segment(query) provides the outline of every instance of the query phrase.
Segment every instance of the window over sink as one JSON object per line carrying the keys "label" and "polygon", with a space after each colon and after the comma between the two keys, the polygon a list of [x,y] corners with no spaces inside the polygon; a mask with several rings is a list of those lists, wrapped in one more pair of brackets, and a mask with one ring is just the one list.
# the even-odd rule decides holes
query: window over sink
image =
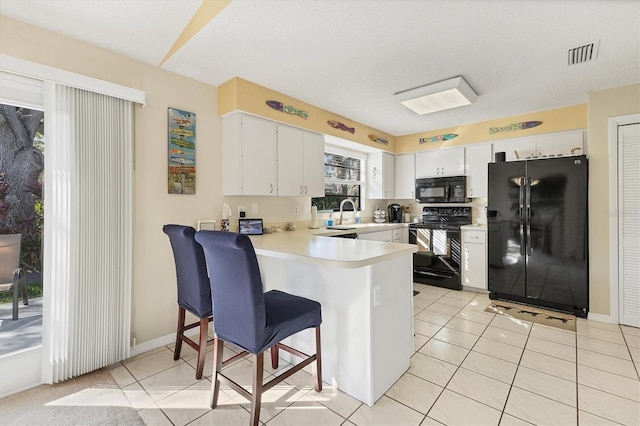
{"label": "window over sink", "polygon": [[[334,149],[327,147],[324,154],[325,186],[325,197],[312,198],[312,205],[317,206],[318,210],[328,210],[339,211],[340,203],[345,199],[350,199],[355,205],[357,210],[364,210],[364,199],[366,155],[339,149]],[[352,205],[348,202],[344,207],[344,211],[353,211]]]}

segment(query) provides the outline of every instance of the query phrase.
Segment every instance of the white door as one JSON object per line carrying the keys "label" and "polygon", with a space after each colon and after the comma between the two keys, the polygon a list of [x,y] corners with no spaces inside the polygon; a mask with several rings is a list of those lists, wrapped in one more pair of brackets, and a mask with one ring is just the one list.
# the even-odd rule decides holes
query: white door
{"label": "white door", "polygon": [[619,322],[623,324],[640,327],[640,262],[640,217],[639,213],[640,205],[640,123],[618,126],[618,209],[619,213],[618,226],[618,246],[619,306]]}

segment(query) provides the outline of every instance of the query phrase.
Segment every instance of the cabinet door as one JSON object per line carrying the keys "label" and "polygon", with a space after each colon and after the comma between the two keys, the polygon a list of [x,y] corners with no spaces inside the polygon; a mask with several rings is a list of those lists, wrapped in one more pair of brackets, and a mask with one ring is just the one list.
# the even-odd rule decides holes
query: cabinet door
{"label": "cabinet door", "polygon": [[524,160],[533,156],[535,151],[535,138],[532,137],[528,138],[524,138],[494,142],[493,144],[494,160],[496,152],[505,152],[506,161]]}
{"label": "cabinet door", "polygon": [[395,188],[395,159],[394,155],[386,152],[369,153],[367,162],[368,176],[368,191],[367,198],[372,199],[383,199],[394,198]]}
{"label": "cabinet door", "polygon": [[467,243],[463,243],[463,253],[464,258],[463,265],[463,285],[465,286],[478,288],[486,290],[487,289],[486,268],[486,257],[485,244]]}
{"label": "cabinet door", "polygon": [[324,174],[324,135],[308,132],[304,132],[303,137],[304,142],[303,153],[304,157],[303,164],[304,179],[303,180],[303,195],[310,197],[324,197],[325,193]]}
{"label": "cabinet door", "polygon": [[543,135],[536,137],[536,155],[539,157],[550,157],[576,155],[584,155],[583,130],[578,132],[560,133],[545,135]]}
{"label": "cabinet door", "polygon": [[395,175],[395,199],[415,199],[415,154],[403,154],[396,156]]}
{"label": "cabinet door", "polygon": [[472,198],[487,197],[488,173],[488,163],[491,162],[491,145],[489,144],[467,146],[465,149],[465,173],[467,176],[467,197]]}
{"label": "cabinet door", "polygon": [[276,163],[275,159],[276,145],[276,126],[271,122],[253,117],[249,116],[242,116],[242,123],[241,135],[242,151],[242,195],[276,195],[276,187],[275,183],[276,175],[275,169]]}
{"label": "cabinet door", "polygon": [[304,189],[303,176],[303,131],[298,129],[286,126],[277,125],[277,157],[278,195],[283,196],[303,196]]}
{"label": "cabinet door", "polygon": [[455,176],[464,174],[464,148],[453,148],[455,149],[437,150],[433,150],[425,152],[420,152],[416,154],[416,163],[415,167],[416,173],[416,178],[447,176]]}
{"label": "cabinet door", "polygon": [[395,155],[383,151],[382,157],[383,163],[383,198],[388,199],[395,198]]}

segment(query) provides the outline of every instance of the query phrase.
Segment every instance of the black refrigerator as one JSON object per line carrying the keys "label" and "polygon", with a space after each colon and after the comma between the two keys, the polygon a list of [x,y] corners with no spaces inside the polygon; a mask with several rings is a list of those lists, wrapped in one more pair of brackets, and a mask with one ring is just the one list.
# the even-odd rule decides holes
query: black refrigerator
{"label": "black refrigerator", "polygon": [[587,209],[588,163],[586,156],[574,156],[532,160],[490,163],[488,167],[488,196],[487,217],[488,239],[488,287],[491,299],[507,300],[571,313],[586,318],[589,304],[588,277],[588,222]]}

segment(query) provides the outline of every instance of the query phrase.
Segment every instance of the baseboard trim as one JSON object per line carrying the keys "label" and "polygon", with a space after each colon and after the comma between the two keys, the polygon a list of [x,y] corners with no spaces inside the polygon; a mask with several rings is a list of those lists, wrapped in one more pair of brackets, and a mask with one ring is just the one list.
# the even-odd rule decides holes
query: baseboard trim
{"label": "baseboard trim", "polygon": [[618,324],[618,321],[616,320],[610,315],[599,314],[590,312],[588,314],[588,319],[591,320],[601,322],[614,324]]}
{"label": "baseboard trim", "polygon": [[159,347],[164,346],[171,344],[175,342],[176,336],[175,332],[138,344],[135,347],[131,347],[130,356],[134,356],[155,349]]}
{"label": "baseboard trim", "polygon": [[[163,346],[170,345],[175,343],[176,336],[175,332],[159,337],[142,343],[130,348],[130,356],[135,356],[140,354],[157,348]],[[191,333],[185,333],[185,335],[197,341],[199,334],[198,328],[196,328],[195,331],[191,331]]]}

